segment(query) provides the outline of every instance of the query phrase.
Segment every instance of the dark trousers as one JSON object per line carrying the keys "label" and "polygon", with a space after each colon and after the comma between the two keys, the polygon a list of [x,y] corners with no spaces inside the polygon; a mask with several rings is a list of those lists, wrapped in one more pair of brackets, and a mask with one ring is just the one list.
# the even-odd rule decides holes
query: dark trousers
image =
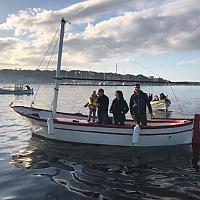
{"label": "dark trousers", "polygon": [[136,124],[137,123],[139,125],[143,126],[147,126],[147,120],[146,113],[143,114],[143,113],[140,114],[134,113],[132,116]]}
{"label": "dark trousers", "polygon": [[92,120],[90,119],[93,118],[93,122],[95,122],[96,114],[96,108],[92,108],[94,109],[90,109],[89,112],[88,121]]}
{"label": "dark trousers", "polygon": [[108,120],[108,112],[99,112],[98,110],[98,123],[102,124],[106,124]]}
{"label": "dark trousers", "polygon": [[125,119],[125,115],[120,113],[116,113],[116,114],[113,113],[114,120],[114,124],[116,125],[121,124],[119,125],[124,125]]}

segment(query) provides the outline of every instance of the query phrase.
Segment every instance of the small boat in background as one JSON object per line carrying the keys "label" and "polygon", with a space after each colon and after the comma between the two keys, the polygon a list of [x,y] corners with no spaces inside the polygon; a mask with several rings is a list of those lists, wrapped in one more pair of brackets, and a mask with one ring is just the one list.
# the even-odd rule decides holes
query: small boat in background
{"label": "small boat in background", "polygon": [[171,105],[171,101],[168,99],[166,100],[162,100],[152,101],[150,102],[153,110],[159,110],[168,111],[169,106]]}
{"label": "small boat in background", "polygon": [[162,94],[161,92],[160,97],[159,99],[158,95],[155,95],[154,99],[153,97],[152,99],[152,95],[151,93],[151,97],[150,95],[151,100],[150,102],[153,110],[168,111],[169,106],[171,105],[171,101],[168,99],[166,95],[165,96],[163,92]]}
{"label": "small boat in background", "polygon": [[32,87],[31,89],[29,85],[24,86],[23,84],[15,84],[15,87],[13,88],[0,88],[0,94],[7,94],[22,95],[33,95],[34,91],[33,93],[33,89]]}

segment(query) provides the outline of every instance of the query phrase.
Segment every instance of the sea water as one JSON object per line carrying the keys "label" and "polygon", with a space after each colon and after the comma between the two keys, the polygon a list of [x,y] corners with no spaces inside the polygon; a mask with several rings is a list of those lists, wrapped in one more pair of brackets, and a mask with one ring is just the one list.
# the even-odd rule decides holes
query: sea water
{"label": "sea water", "polygon": [[[33,96],[23,96],[1,95],[0,106],[0,195],[0,199],[4,200],[9,199],[28,200],[53,199],[58,200],[69,199],[103,199],[101,200],[113,199],[199,199],[200,193],[200,173],[197,168],[199,149],[192,149],[191,146],[163,148],[141,148],[137,149],[124,147],[114,147],[77,144],[49,141],[36,137],[32,137],[30,130],[25,121],[9,107],[10,102],[14,101],[14,105],[23,105],[30,106]],[[142,90],[148,93],[159,94],[163,92],[167,94],[172,103],[170,109],[170,117],[183,117],[188,118],[193,117],[195,113],[200,113],[200,86],[174,86],[173,88],[160,86],[142,86]],[[84,106],[93,90],[97,90],[99,86],[60,86],[58,105],[58,111],[88,114],[88,110]],[[54,85],[41,85],[35,100],[35,107],[49,109],[53,100],[53,91]],[[104,86],[105,93],[110,99],[110,105],[116,90],[122,90],[128,103],[134,88],[127,86]],[[155,112],[156,117],[161,117],[166,114],[162,112],[159,113]],[[39,85],[33,85],[35,93]],[[129,113],[126,117],[130,117]]]}

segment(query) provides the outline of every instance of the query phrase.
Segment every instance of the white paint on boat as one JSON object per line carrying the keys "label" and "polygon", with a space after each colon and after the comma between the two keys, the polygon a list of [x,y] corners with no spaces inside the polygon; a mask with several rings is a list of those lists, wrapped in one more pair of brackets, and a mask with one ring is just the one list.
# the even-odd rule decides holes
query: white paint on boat
{"label": "white paint on boat", "polygon": [[134,144],[138,144],[139,143],[140,131],[141,133],[140,128],[138,124],[134,127],[133,131],[132,142]]}
{"label": "white paint on boat", "polygon": [[54,124],[53,119],[51,116],[49,119],[48,117],[47,124],[48,130],[48,134],[53,134],[55,130],[54,129]]}
{"label": "white paint on boat", "polygon": [[28,122],[32,130],[33,134],[39,135],[47,138],[52,139],[69,142],[85,143],[90,144],[114,145],[121,146],[166,146],[183,144],[187,144],[191,143],[192,139],[192,128],[193,124],[192,120],[176,119],[156,119],[149,121],[147,127],[142,127],[140,134],[140,139],[138,143],[134,145],[132,142],[133,130],[135,126],[133,120],[126,120],[125,125],[101,125],[97,123],[90,122],[89,124],[87,121],[87,116],[79,114],[61,113],[56,113],[56,117],[54,120],[54,134],[48,134],[48,128],[47,121],[52,115],[51,111],[19,106],[14,106],[14,110],[25,118]]}

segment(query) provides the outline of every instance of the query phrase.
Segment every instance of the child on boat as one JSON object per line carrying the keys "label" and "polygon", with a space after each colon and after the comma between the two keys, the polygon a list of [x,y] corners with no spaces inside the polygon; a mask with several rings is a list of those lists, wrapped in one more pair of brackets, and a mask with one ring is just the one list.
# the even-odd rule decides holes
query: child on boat
{"label": "child on boat", "polygon": [[86,104],[89,109],[89,111],[88,120],[86,121],[90,122],[91,120],[91,118],[93,118],[93,122],[95,122],[96,114],[96,108],[97,96],[96,91],[93,91],[93,92],[89,98],[88,101],[88,103]]}

